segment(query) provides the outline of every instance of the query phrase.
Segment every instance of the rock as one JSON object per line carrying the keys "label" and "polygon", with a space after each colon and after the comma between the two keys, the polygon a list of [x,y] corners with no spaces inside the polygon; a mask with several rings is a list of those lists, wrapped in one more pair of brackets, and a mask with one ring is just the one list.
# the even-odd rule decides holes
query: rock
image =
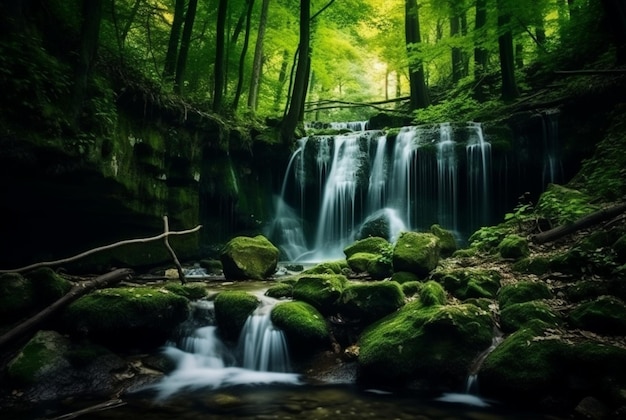
{"label": "rock", "polygon": [[537,319],[557,328],[562,322],[561,318],[545,303],[537,301],[526,302],[510,304],[500,311],[500,321],[502,330],[507,333],[513,332],[521,328],[527,323],[533,320]]}
{"label": "rock", "polygon": [[539,276],[544,274],[548,272],[550,268],[550,260],[545,257],[525,257],[515,262],[512,267],[513,270],[521,273],[530,274],[534,274]]}
{"label": "rock", "polygon": [[377,384],[390,383],[396,385],[400,382],[412,379],[426,380],[430,386],[457,384],[463,383],[472,362],[479,352],[489,347],[492,340],[492,322],[489,313],[469,304],[444,306],[438,305],[426,307],[419,301],[409,303],[393,314],[368,327],[363,333],[359,341],[360,350],[358,360],[360,377],[365,381],[374,380]]}
{"label": "rock", "polygon": [[200,267],[204,268],[208,274],[218,274],[222,273],[222,269],[223,270],[221,261],[217,260],[209,259],[203,259],[199,261],[199,263]]}
{"label": "rock", "polygon": [[282,282],[268,288],[265,293],[266,296],[271,297],[277,299],[287,298],[291,298],[293,294],[293,284]]}
{"label": "rock", "polygon": [[432,277],[444,286],[444,288],[460,300],[483,298],[494,298],[499,290],[501,277],[498,271],[472,267],[468,268],[438,270],[433,273]]}
{"label": "rock", "polygon": [[574,411],[578,417],[584,419],[595,420],[599,420],[608,418],[610,411],[605,404],[594,397],[589,396],[584,398],[579,402]]}
{"label": "rock", "polygon": [[271,320],[275,327],[283,331],[291,347],[295,349],[301,354],[308,354],[330,344],[330,331],[325,319],[320,312],[311,305],[305,302],[295,302],[286,302],[277,304],[272,310],[271,315]]}
{"label": "rock", "polygon": [[430,229],[430,232],[439,238],[440,242],[441,257],[448,257],[452,255],[457,249],[457,245],[453,233],[449,231],[444,229],[438,224],[433,224]]}
{"label": "rock", "polygon": [[398,233],[406,229],[404,224],[397,214],[395,210],[386,208],[377,211],[368,217],[363,223],[355,235],[357,239],[365,239],[369,237],[375,237],[387,240],[388,241],[396,241]]}
{"label": "rock", "polygon": [[349,267],[345,260],[340,260],[336,261],[331,261],[320,263],[306,270],[302,271],[302,274],[344,274],[349,271]]}
{"label": "rock", "polygon": [[33,286],[33,290],[36,303],[38,307],[43,307],[61,298],[72,288],[72,284],[67,280],[56,273],[50,267],[42,267],[26,274],[26,278],[30,280]]}
{"label": "rock", "polygon": [[47,375],[53,375],[66,368],[71,364],[63,357],[70,347],[69,339],[54,331],[38,331],[32,339],[21,349],[19,354],[9,363],[7,371],[11,379],[21,385],[30,385],[42,380]]}
{"label": "rock", "polygon": [[501,309],[505,308],[509,304],[526,302],[541,299],[551,299],[553,296],[549,288],[545,283],[528,281],[523,281],[502,287],[498,293],[498,301]]}
{"label": "rock", "polygon": [[405,297],[399,285],[394,282],[376,282],[374,283],[356,283],[350,284],[344,289],[338,304],[338,311],[343,315],[370,323],[396,311],[403,306]]}
{"label": "rock", "polygon": [[507,236],[500,242],[498,246],[498,250],[502,258],[506,258],[517,259],[525,257],[528,257],[530,253],[527,240],[518,235],[513,234]]}
{"label": "rock", "polygon": [[302,275],[294,285],[293,294],[293,299],[300,300],[309,303],[322,313],[326,315],[334,312],[336,302],[340,297],[348,280],[345,276],[336,274],[313,274],[311,275]]}
{"label": "rock", "polygon": [[254,295],[241,291],[222,291],[215,297],[215,314],[216,324],[222,337],[228,340],[235,341],[237,340],[246,321],[258,306],[260,302]]}
{"label": "rock", "polygon": [[423,283],[418,281],[410,281],[401,284],[401,288],[403,292],[406,297],[411,297],[419,293],[423,286]]}
{"label": "rock", "polygon": [[437,266],[440,254],[439,239],[435,235],[428,233],[402,232],[395,245],[393,250],[392,261],[394,271],[406,271],[414,273],[419,276],[425,276]]}
{"label": "rock", "polygon": [[348,266],[356,273],[369,273],[373,279],[383,279],[392,275],[392,268],[390,259],[378,254],[374,254],[363,252],[358,252],[351,255],[347,260]]}
{"label": "rock", "polygon": [[446,293],[442,286],[438,283],[434,281],[428,281],[422,285],[419,293],[420,301],[424,306],[443,305],[447,302]]}
{"label": "rock", "polygon": [[601,296],[598,299],[580,304],[570,312],[568,319],[575,327],[591,331],[602,334],[617,335],[626,335],[626,305],[618,299],[611,296]]}
{"label": "rock", "polygon": [[268,239],[261,235],[259,235],[253,238],[241,236],[234,238],[227,243],[221,252],[220,257],[223,267],[224,274],[227,279],[233,279],[237,280],[248,279],[253,279],[260,280],[265,279],[272,275],[276,270],[277,265],[280,252]]}
{"label": "rock", "polygon": [[135,348],[148,350],[163,345],[182,321],[186,320],[190,312],[189,301],[185,298],[163,288],[137,287],[122,287],[98,290],[79,299],[69,305],[62,314],[62,320],[66,330],[75,336],[87,337],[110,348],[129,350]]}
{"label": "rock", "polygon": [[34,306],[34,293],[32,283],[27,279],[18,273],[5,273],[0,276],[0,317],[2,320],[1,324],[15,320],[26,314]]}
{"label": "rock", "polygon": [[408,272],[401,271],[397,271],[392,274],[391,280],[401,284],[408,282],[410,282],[419,281],[420,279],[416,274]]}

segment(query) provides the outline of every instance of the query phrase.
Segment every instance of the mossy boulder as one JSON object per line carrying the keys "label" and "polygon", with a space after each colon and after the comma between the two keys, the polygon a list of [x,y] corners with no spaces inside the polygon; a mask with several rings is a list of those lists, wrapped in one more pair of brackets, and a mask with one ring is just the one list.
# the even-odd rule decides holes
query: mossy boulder
{"label": "mossy boulder", "polygon": [[578,241],[567,251],[552,257],[550,264],[552,269],[564,272],[576,274],[590,271],[595,274],[604,275],[611,275],[617,264],[617,256],[612,248],[615,240],[615,236],[608,232],[600,230],[587,235]]}
{"label": "mossy boulder", "polygon": [[184,297],[190,300],[198,300],[203,298],[207,296],[208,292],[206,288],[204,283],[198,282],[189,282],[183,285],[177,282],[169,282],[164,285],[163,288],[171,292]]}
{"label": "mossy boulder", "polygon": [[539,255],[539,257],[527,257],[520,259],[513,264],[512,269],[517,272],[522,273],[529,274],[542,275],[548,272],[550,268],[550,259]]}
{"label": "mossy boulder", "polygon": [[266,296],[271,297],[277,299],[287,298],[291,298],[293,294],[293,284],[285,282],[281,282],[274,285],[268,288],[265,293]]}
{"label": "mossy boulder", "polygon": [[411,297],[417,295],[421,290],[423,286],[423,283],[418,281],[410,281],[400,284],[400,285],[403,292],[406,297]]}
{"label": "mossy boulder", "polygon": [[437,224],[431,225],[430,232],[432,234],[439,238],[439,243],[441,255],[443,257],[448,257],[452,255],[457,249],[457,244],[453,233],[443,228]]}
{"label": "mossy boulder", "polygon": [[367,237],[367,238],[359,240],[346,247],[343,251],[347,259],[348,259],[353,255],[358,253],[381,254],[389,249],[391,245],[388,240],[381,237]]}
{"label": "mossy boulder", "polygon": [[501,328],[504,332],[509,333],[516,331],[523,327],[527,323],[534,320],[544,321],[547,325],[558,326],[562,323],[561,317],[554,312],[548,305],[540,301],[525,302],[510,304],[501,310],[500,317]]}
{"label": "mossy boulder", "polygon": [[402,232],[394,247],[392,257],[393,270],[413,272],[419,276],[425,276],[437,266],[440,256],[439,238],[430,233]]}
{"label": "mossy boulder", "polygon": [[251,279],[260,280],[268,278],[275,273],[277,266],[280,252],[265,236],[259,235],[255,237],[238,236],[230,240],[221,251],[220,258],[223,268],[224,276],[228,279],[242,280],[243,279]]}
{"label": "mossy boulder", "polygon": [[324,315],[331,314],[336,308],[336,304],[342,293],[348,281],[345,276],[336,274],[319,274],[315,275],[302,275],[295,284],[293,290],[293,299],[300,300],[309,303]]}
{"label": "mossy boulder", "polygon": [[336,261],[331,261],[320,263],[301,272],[303,274],[343,274],[347,273],[350,269],[345,260],[338,260]]}
{"label": "mossy boulder", "polygon": [[356,273],[368,273],[372,278],[380,280],[392,275],[392,268],[391,261],[378,254],[374,254],[363,252],[359,252],[351,255],[347,260],[348,266]]}
{"label": "mossy boulder", "polygon": [[481,298],[494,298],[496,295],[501,285],[501,276],[497,271],[479,268],[470,267],[468,268],[462,268],[444,269],[435,271],[432,276],[435,280],[442,284],[446,290],[456,297],[461,300]]}
{"label": "mossy boulder", "polygon": [[33,292],[37,306],[40,307],[47,305],[63,297],[72,287],[71,283],[48,267],[42,267],[27,274],[26,276],[31,282],[33,286]]}
{"label": "mossy boulder", "polygon": [[448,385],[459,386],[465,379],[470,366],[477,354],[488,347],[492,340],[492,322],[489,313],[475,306],[466,304],[450,306],[437,305],[426,307],[418,300],[407,304],[398,311],[373,324],[364,331],[359,340],[360,350],[358,359],[359,375],[362,380],[396,384],[411,379],[418,379],[427,382],[431,385]]}
{"label": "mossy boulder", "polygon": [[582,301],[595,299],[601,296],[611,294],[611,286],[613,282],[611,282],[604,280],[580,280],[573,284],[568,284],[563,290],[566,297],[570,302],[582,302]]}
{"label": "mossy boulder", "polygon": [[444,305],[447,300],[446,292],[442,286],[435,281],[428,281],[421,286],[419,293],[419,297],[422,304],[424,306]]}
{"label": "mossy boulder", "polygon": [[34,293],[31,281],[25,278],[20,273],[5,273],[0,276],[0,316],[2,322],[15,320],[24,315],[33,307],[34,301]]}
{"label": "mossy boulder", "polygon": [[498,246],[498,250],[502,258],[520,259],[521,258],[528,257],[530,253],[527,240],[521,236],[512,234],[507,236],[500,242]]}
{"label": "mossy boulder", "polygon": [[420,281],[420,279],[416,274],[408,272],[402,271],[397,271],[392,274],[391,280],[401,284],[408,282]]}
{"label": "mossy boulder", "polygon": [[64,337],[56,331],[38,331],[28,343],[22,348],[17,356],[8,364],[7,371],[9,378],[22,386],[30,385],[41,380],[46,375],[53,374],[69,367],[69,362],[63,357],[70,347],[70,342],[68,338]]}
{"label": "mossy boulder", "polygon": [[548,286],[544,282],[523,281],[508,285],[501,288],[497,297],[501,309],[502,309],[511,304],[543,299],[551,299],[553,296]]}
{"label": "mossy boulder", "polygon": [[224,291],[217,294],[215,298],[215,317],[217,326],[221,336],[228,340],[235,341],[237,340],[246,321],[258,306],[260,302],[257,297],[249,293],[242,291]]}
{"label": "mossy boulder", "polygon": [[178,325],[188,317],[190,310],[188,300],[163,288],[137,287],[122,287],[98,290],[88,295],[82,297],[68,306],[63,313],[63,322],[68,331],[73,335],[84,336],[107,347],[117,349],[150,349],[162,345],[167,340]]}
{"label": "mossy boulder", "polygon": [[352,283],[345,287],[338,303],[338,311],[343,314],[351,318],[359,319],[366,323],[370,323],[396,311],[404,305],[405,296],[401,288],[396,282],[386,282],[362,283]]}
{"label": "mossy boulder", "polygon": [[330,340],[330,331],[325,319],[321,313],[311,305],[305,302],[286,302],[277,304],[272,310],[271,315],[271,320],[275,327],[283,331],[291,348],[295,350],[300,354],[308,354],[329,344]]}
{"label": "mossy boulder", "polygon": [[569,313],[568,319],[574,327],[591,331],[602,334],[619,335],[626,335],[626,305],[620,300],[611,296],[601,296],[598,299],[580,304]]}

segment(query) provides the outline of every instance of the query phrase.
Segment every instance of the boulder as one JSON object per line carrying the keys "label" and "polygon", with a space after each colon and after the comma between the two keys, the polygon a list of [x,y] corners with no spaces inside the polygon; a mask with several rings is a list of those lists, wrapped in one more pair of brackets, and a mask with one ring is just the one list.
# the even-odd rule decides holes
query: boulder
{"label": "boulder", "polygon": [[268,239],[261,235],[254,237],[246,237],[242,236],[231,239],[221,251],[220,258],[223,268],[224,276],[228,279],[242,280],[243,279],[250,279],[261,280],[270,277],[276,270],[280,252]]}
{"label": "boulder", "polygon": [[460,300],[482,298],[494,298],[499,290],[501,277],[498,271],[479,268],[470,267],[468,268],[458,268],[438,270],[433,273],[432,278],[436,280],[443,285],[445,289]]}
{"label": "boulder", "polygon": [[392,275],[392,267],[390,259],[380,254],[375,254],[363,252],[359,252],[351,255],[347,260],[348,266],[356,273],[368,273],[373,279],[383,279]]}
{"label": "boulder", "polygon": [[387,240],[380,237],[369,237],[364,239],[359,240],[346,247],[343,251],[348,260],[352,255],[358,253],[381,254],[389,249],[391,244]]}
{"label": "boulder", "polygon": [[527,240],[519,235],[512,234],[507,236],[500,242],[498,246],[498,250],[502,258],[520,259],[521,258],[528,257],[530,253]]}
{"label": "boulder", "polygon": [[571,311],[568,317],[571,324],[575,327],[591,331],[602,334],[617,335],[626,335],[626,305],[620,300],[611,296],[602,296],[595,300],[586,302],[579,305]]}
{"label": "boulder", "polygon": [[347,282],[346,276],[335,274],[316,274],[311,275],[302,275],[295,284],[293,290],[293,299],[300,300],[306,302],[313,306],[323,314],[327,315],[333,313],[336,307],[335,305],[341,295]]}
{"label": "boulder", "polygon": [[520,282],[504,286],[499,290],[497,298],[501,309],[510,304],[519,303],[542,299],[551,299],[553,296],[549,288],[544,282],[522,281]]}
{"label": "boulder", "polygon": [[438,283],[434,281],[428,281],[421,286],[419,293],[419,297],[421,302],[423,306],[444,305],[447,300],[446,292],[442,286]]}
{"label": "boulder", "polygon": [[260,302],[254,295],[243,291],[223,291],[218,293],[215,299],[215,317],[217,326],[221,336],[228,340],[237,341],[245,322],[258,306]]}
{"label": "boulder", "polygon": [[330,343],[330,331],[324,318],[317,309],[305,302],[295,302],[286,302],[277,304],[272,310],[271,315],[271,320],[275,327],[283,331],[290,346],[295,349],[301,354],[307,354],[325,346]]}
{"label": "boulder", "polygon": [[562,321],[561,317],[554,312],[548,305],[540,301],[525,302],[510,304],[501,310],[500,317],[501,328],[504,332],[509,333],[516,331],[523,327],[527,323],[534,320],[540,320],[555,327],[561,326]]}
{"label": "boulder", "polygon": [[395,282],[375,282],[373,283],[352,283],[345,287],[338,303],[338,310],[341,314],[350,318],[359,319],[366,323],[370,323],[396,311],[403,306],[405,297],[400,286]]}
{"label": "boulder", "polygon": [[439,238],[430,233],[402,232],[394,247],[392,257],[393,271],[406,271],[414,273],[419,276],[425,276],[437,266],[440,257]]}
{"label": "boulder", "polygon": [[337,261],[331,261],[320,263],[301,272],[303,274],[343,274],[347,273],[350,269],[345,260],[339,260]]}
{"label": "boulder", "polygon": [[438,305],[426,307],[418,300],[407,304],[396,312],[369,326],[362,334],[359,341],[360,348],[358,362],[360,378],[365,381],[374,380],[377,384],[388,383],[396,385],[401,382],[413,379],[426,381],[429,386],[445,385],[459,387],[465,380],[469,369],[475,357],[482,351],[489,347],[492,341],[492,322],[489,313],[473,305],[468,304],[444,306]]}
{"label": "boulder", "polygon": [[431,225],[430,232],[440,239],[440,248],[442,257],[449,257],[457,250],[457,246],[455,238],[452,232],[444,229],[438,224]]}
{"label": "boulder", "polygon": [[25,277],[32,282],[35,302],[38,307],[43,307],[61,298],[72,288],[72,284],[67,280],[56,273],[50,267],[43,267],[28,273]]}
{"label": "boulder", "polygon": [[80,298],[68,306],[62,314],[62,321],[67,331],[74,336],[82,336],[111,348],[125,350],[138,348],[148,350],[163,345],[182,321],[186,320],[190,312],[188,299],[162,288],[140,287],[120,287],[98,290]]}
{"label": "boulder", "polygon": [[401,284],[408,282],[411,282],[420,281],[420,279],[416,274],[408,272],[401,271],[397,271],[392,274],[391,280]]}
{"label": "boulder", "polygon": [[285,282],[281,282],[270,287],[266,290],[265,295],[276,299],[289,298],[293,297],[293,284]]}

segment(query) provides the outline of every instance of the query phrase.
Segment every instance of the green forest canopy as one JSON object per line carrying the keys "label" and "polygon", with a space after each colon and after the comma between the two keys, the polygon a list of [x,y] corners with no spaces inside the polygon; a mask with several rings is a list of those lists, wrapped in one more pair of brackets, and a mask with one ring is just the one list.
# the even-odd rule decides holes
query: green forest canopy
{"label": "green forest canopy", "polygon": [[[30,68],[20,77],[15,63],[5,63],[5,75],[36,85],[36,80],[58,76],[57,82],[40,82],[39,99],[53,101],[59,90],[73,91],[73,104],[80,103],[89,89],[85,77],[99,67],[139,80],[161,93],[179,96],[196,107],[236,118],[252,116],[283,118],[290,105],[290,98],[299,98],[292,88],[302,82],[306,104],[293,104],[298,119],[330,121],[364,119],[381,109],[412,111],[436,103],[449,120],[479,103],[512,99],[533,88],[532,82],[556,70],[583,69],[593,63],[609,67],[624,63],[625,28],[623,2],[588,0],[308,0],[296,2],[291,0],[97,0],[31,1],[21,0],[3,6],[4,31],[14,39],[3,48],[14,49],[18,37],[39,38],[46,49],[60,57],[65,53],[75,67],[70,77],[66,68]],[[297,66],[305,35],[311,62]],[[302,19],[308,20],[306,36],[302,31]],[[373,107],[352,106],[366,102],[375,103]],[[422,91],[422,99],[414,101],[415,91]],[[427,120],[430,110],[420,114]],[[308,14],[300,13],[308,6]]]}

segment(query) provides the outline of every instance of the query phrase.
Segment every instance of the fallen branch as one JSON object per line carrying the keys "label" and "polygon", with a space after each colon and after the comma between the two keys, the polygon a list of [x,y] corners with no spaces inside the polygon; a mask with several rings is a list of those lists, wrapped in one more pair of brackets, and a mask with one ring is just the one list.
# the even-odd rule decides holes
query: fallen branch
{"label": "fallen branch", "polygon": [[125,405],[127,403],[119,399],[115,399],[101,403],[70,413],[56,417],[49,420],[69,420],[88,414],[92,413],[106,410],[111,409]]}
{"label": "fallen branch", "polygon": [[162,234],[152,237],[126,240],[93,249],[71,257],[59,260],[35,263],[24,267],[10,270],[0,270],[0,274],[14,272],[19,272],[19,273],[33,270],[37,268],[53,266],[74,261],[92,254],[102,251],[107,250],[125,245],[139,243],[144,243],[159,240],[167,237],[171,235],[183,235],[195,232],[201,229],[202,225],[199,225],[192,229],[181,231],[171,231],[167,230]]}
{"label": "fallen branch", "polygon": [[623,203],[599,210],[584,217],[570,224],[559,226],[550,230],[531,236],[531,240],[537,244],[541,244],[553,241],[567,235],[600,222],[614,217],[626,211],[626,203]]}
{"label": "fallen branch", "polygon": [[[164,243],[169,253],[172,258],[174,263],[176,266],[181,284],[185,284],[186,280],[183,269],[176,255],[170,245],[168,239],[167,234],[164,238]],[[164,234],[169,233],[169,229],[168,218],[167,216],[163,216],[164,224]]]}
{"label": "fallen branch", "polygon": [[117,269],[103,275],[99,276],[92,280],[80,283],[72,287],[68,293],[35,315],[15,327],[0,337],[0,349],[16,338],[25,334],[33,330],[40,324],[56,312],[70,303],[95,289],[110,286],[120,282],[121,280],[129,278],[133,271],[130,269]]}

